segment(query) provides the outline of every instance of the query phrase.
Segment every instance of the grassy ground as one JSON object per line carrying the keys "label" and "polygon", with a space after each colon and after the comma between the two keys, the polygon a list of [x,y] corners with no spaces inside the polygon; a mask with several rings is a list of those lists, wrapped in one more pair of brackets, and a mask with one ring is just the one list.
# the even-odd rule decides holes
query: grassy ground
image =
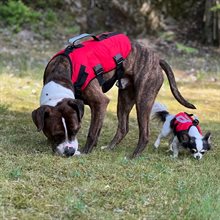
{"label": "grassy ground", "polygon": [[[220,120],[219,107],[220,99],[218,82],[212,82],[201,81],[190,83],[178,84],[182,94],[197,106],[197,110],[192,112],[199,116],[203,131],[212,131],[213,150],[206,154],[203,160],[199,161],[194,160],[188,153],[183,152],[177,160],[171,159],[166,151],[168,147],[164,140],[160,149],[156,152],[151,148],[158,132],[158,127],[157,123],[151,123],[151,139],[147,149],[140,158],[133,160],[127,160],[126,156],[132,152],[137,142],[138,132],[135,111],[132,112],[130,122],[130,131],[125,139],[113,153],[106,150],[101,150],[101,146],[106,145],[111,139],[117,126],[116,121],[116,102],[117,92],[116,87],[107,94],[112,100],[109,106],[107,115],[98,146],[91,154],[85,156],[70,158],[64,158],[53,155],[45,138],[41,133],[37,133],[31,118],[31,111],[38,106],[41,85],[40,74],[19,77],[8,74],[0,74],[0,219],[112,219],[220,219],[220,153],[219,146]],[[184,110],[174,99],[171,95],[166,82],[158,95],[158,100],[167,105],[170,111],[174,113]],[[85,143],[90,117],[89,109],[87,107],[83,121],[83,125],[78,137],[81,146]]]}

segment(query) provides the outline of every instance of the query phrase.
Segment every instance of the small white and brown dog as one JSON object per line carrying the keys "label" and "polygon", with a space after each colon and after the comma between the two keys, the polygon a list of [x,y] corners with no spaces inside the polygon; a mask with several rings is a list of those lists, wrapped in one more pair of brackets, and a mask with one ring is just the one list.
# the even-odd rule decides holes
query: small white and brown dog
{"label": "small white and brown dog", "polygon": [[194,116],[185,112],[181,112],[175,115],[170,114],[165,105],[155,102],[152,109],[151,116],[153,118],[159,119],[163,124],[161,131],[157,139],[154,144],[154,146],[157,150],[160,144],[161,138],[167,137],[171,135],[172,137],[170,141],[170,149],[173,153],[174,158],[178,157],[179,151],[181,147],[190,150],[194,158],[199,160],[203,157],[204,153],[211,149],[211,145],[210,138],[212,133],[208,132],[203,136],[199,123],[198,118]]}

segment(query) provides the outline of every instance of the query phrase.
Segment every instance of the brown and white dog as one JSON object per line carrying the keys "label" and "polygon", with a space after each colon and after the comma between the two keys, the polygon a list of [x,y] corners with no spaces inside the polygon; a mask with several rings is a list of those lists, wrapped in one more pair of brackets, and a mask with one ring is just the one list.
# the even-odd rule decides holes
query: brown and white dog
{"label": "brown and white dog", "polygon": [[[38,131],[42,131],[53,144],[53,150],[61,155],[70,156],[78,154],[78,143],[76,137],[77,133],[80,128],[81,121],[84,111],[83,106],[83,102],[90,107],[91,111],[91,122],[86,143],[82,151],[84,153],[90,153],[97,144],[99,135],[103,124],[107,106],[110,100],[103,92],[97,79],[92,80],[82,93],[82,101],[75,99],[73,86],[71,80],[71,65],[68,59],[63,56],[56,56],[53,60],[49,62],[44,74],[44,85],[41,97],[41,106],[32,112],[32,118],[38,129]],[[139,127],[139,137],[137,145],[130,158],[136,157],[141,154],[145,148],[149,140],[149,121],[151,109],[157,95],[163,83],[163,76],[162,69],[164,70],[168,78],[172,93],[178,102],[188,108],[196,108],[184,99],[178,90],[172,70],[168,64],[157,56],[154,52],[134,41],[130,43],[132,48],[130,53],[123,63],[124,71],[124,76],[122,82],[126,82],[124,88],[118,90],[118,103],[117,108],[118,126],[116,134],[108,146],[109,149],[114,149],[126,135],[129,129],[129,114],[134,105],[136,105],[138,125]],[[114,75],[114,71],[104,74],[105,80],[109,79]]]}

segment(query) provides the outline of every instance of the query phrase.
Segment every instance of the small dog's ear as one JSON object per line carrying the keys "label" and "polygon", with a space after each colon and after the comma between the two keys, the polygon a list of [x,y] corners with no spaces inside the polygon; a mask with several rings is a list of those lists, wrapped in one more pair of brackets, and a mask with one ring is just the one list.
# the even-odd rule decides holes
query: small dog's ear
{"label": "small dog's ear", "polygon": [[212,149],[211,148],[211,132],[207,132],[204,137],[203,139],[206,141],[207,141],[209,147],[208,150]]}
{"label": "small dog's ear", "polygon": [[207,132],[204,137],[204,138],[210,145],[211,141],[211,133],[209,132]]}
{"label": "small dog's ear", "polygon": [[40,131],[44,128],[44,121],[46,117],[48,117],[51,111],[51,108],[48,106],[43,106],[39,107],[40,108],[34,110],[32,113],[32,119],[36,126],[39,132]]}

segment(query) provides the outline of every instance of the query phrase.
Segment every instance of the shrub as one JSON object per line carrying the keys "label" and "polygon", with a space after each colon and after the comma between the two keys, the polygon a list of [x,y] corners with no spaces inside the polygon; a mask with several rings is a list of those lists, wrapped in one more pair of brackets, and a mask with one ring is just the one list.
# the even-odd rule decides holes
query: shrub
{"label": "shrub", "polygon": [[20,0],[8,0],[6,4],[2,3],[0,3],[0,24],[2,25],[6,25],[12,27],[15,32],[18,32],[21,28],[36,22],[40,16],[40,14],[32,10],[28,7]]}

